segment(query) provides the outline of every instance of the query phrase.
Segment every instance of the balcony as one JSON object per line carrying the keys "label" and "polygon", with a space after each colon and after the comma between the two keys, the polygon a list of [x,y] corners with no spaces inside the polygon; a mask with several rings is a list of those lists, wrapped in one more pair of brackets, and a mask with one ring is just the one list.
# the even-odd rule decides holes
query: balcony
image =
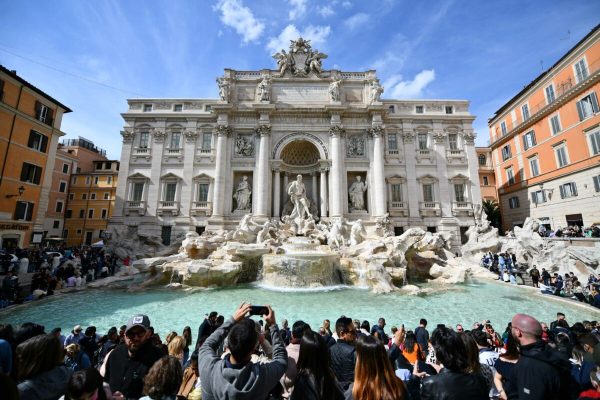
{"label": "balcony", "polygon": [[391,201],[389,204],[389,210],[390,216],[408,216],[408,204],[402,201]]}
{"label": "balcony", "polygon": [[135,212],[139,215],[141,216],[145,215],[146,207],[146,202],[144,201],[130,200],[131,201],[126,201],[125,210],[125,214],[126,216],[130,214],[131,212]]}
{"label": "balcony", "polygon": [[452,211],[453,215],[458,216],[462,215],[465,216],[472,216],[474,215],[473,206],[471,202],[463,201],[452,202]]}
{"label": "balcony", "polygon": [[420,202],[419,204],[419,208],[421,216],[425,217],[426,216],[441,216],[441,212],[440,203],[438,202]]}
{"label": "balcony", "polygon": [[424,160],[428,160],[429,162],[433,162],[435,156],[434,152],[429,149],[417,149],[416,153],[416,157],[417,163],[420,163],[424,161]]}
{"label": "balcony", "polygon": [[446,150],[446,157],[448,162],[451,163],[465,163],[467,160],[466,154],[464,150],[462,149],[450,149]]}
{"label": "balcony", "polygon": [[197,148],[196,151],[195,157],[195,161],[196,163],[209,162],[214,162],[215,156],[213,149],[209,148]]}
{"label": "balcony", "polygon": [[203,216],[203,215],[208,217],[212,215],[212,202],[206,201],[194,201],[192,204],[191,212],[190,212],[192,215]]}
{"label": "balcony", "polygon": [[180,208],[179,203],[178,201],[159,201],[159,206],[157,210],[157,215],[170,214],[175,215],[173,216],[179,215]]}
{"label": "balcony", "polygon": [[136,147],[134,151],[135,154],[142,155],[150,154],[150,149],[147,147]]}
{"label": "balcony", "polygon": [[169,155],[177,155],[177,156],[181,154],[182,153],[182,149],[180,148],[167,148],[166,150],[166,154]]}

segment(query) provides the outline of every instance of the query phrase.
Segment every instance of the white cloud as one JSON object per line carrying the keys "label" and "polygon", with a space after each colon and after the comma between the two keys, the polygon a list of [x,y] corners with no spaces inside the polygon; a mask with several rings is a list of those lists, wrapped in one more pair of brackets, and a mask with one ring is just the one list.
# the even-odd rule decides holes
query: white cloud
{"label": "white cloud", "polygon": [[368,22],[370,18],[368,14],[364,13],[357,13],[345,20],[344,23],[350,30],[353,30],[359,27],[364,25]]}
{"label": "white cloud", "polygon": [[317,7],[317,13],[321,15],[321,16],[325,18],[335,14],[335,12],[331,6],[324,6],[322,7]]}
{"label": "white cloud", "polygon": [[389,97],[403,99],[418,98],[423,95],[423,91],[426,87],[428,85],[435,80],[435,72],[432,68],[431,70],[423,70],[416,75],[413,80],[403,80],[402,75],[393,75],[384,82],[384,86]]}
{"label": "white cloud", "polygon": [[351,2],[352,1],[344,1],[340,4],[345,8],[348,9],[352,7],[353,6]]}
{"label": "white cloud", "polygon": [[295,40],[302,36],[304,39],[311,40],[311,44],[314,48],[324,43],[331,31],[330,26],[318,26],[308,25],[303,31],[299,31],[294,24],[290,24],[285,27],[277,37],[271,37],[268,42],[266,48],[271,52],[276,52],[282,49],[288,50],[291,40]]}
{"label": "white cloud", "polygon": [[264,30],[265,26],[262,22],[255,18],[253,13],[248,7],[244,6],[241,0],[220,0],[213,8],[221,12],[220,19],[222,23],[235,29],[237,33],[243,36],[244,43],[255,41],[260,37]]}
{"label": "white cloud", "polygon": [[289,20],[294,20],[300,18],[306,13],[307,5],[307,0],[288,0],[292,8],[290,10],[288,14]]}

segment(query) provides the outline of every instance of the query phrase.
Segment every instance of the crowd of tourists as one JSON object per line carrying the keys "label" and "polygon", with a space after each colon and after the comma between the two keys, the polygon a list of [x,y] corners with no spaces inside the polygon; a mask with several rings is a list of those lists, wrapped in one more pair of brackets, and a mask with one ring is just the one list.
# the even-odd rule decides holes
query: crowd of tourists
{"label": "crowd of tourists", "polygon": [[600,226],[594,225],[587,227],[581,227],[577,225],[570,225],[564,228],[558,227],[554,230],[547,229],[544,225],[540,225],[538,229],[538,233],[543,237],[556,237],[579,238],[600,238]]}
{"label": "crowd of tourists", "polygon": [[[268,306],[258,307],[244,303],[228,318],[212,312],[203,318],[194,341],[191,327],[187,326],[180,332],[169,332],[163,341],[152,327],[148,315],[135,315],[119,328],[113,327],[101,336],[93,325],[84,329],[77,324],[65,337],[59,327],[47,332],[44,327],[34,323],[25,323],[20,326],[0,325],[0,391],[2,399],[45,400],[64,398],[81,400],[128,399],[160,400],[191,399],[325,399],[344,400],[463,399],[600,399],[600,325],[595,321],[582,321],[569,325],[564,314],[558,313],[555,321],[547,325],[526,314],[516,314],[501,333],[496,331],[488,319],[469,328],[439,324],[432,330],[424,318],[414,330],[399,324],[388,330],[384,317],[373,324],[341,316],[332,327],[328,319],[318,329],[300,320],[290,324],[285,319],[278,325],[274,309]],[[260,321],[250,318],[251,315],[263,315]]]}
{"label": "crowd of tourists", "polygon": [[[54,294],[55,291],[71,287],[79,287],[97,279],[113,275],[118,268],[118,263],[128,264],[128,260],[120,260],[115,256],[106,252],[103,248],[97,248],[86,246],[72,248],[57,247],[34,248],[26,250],[17,248],[10,252],[0,253],[0,273],[4,274],[0,291],[0,308]],[[19,280],[19,276],[24,272],[33,273],[30,284],[25,287]]]}

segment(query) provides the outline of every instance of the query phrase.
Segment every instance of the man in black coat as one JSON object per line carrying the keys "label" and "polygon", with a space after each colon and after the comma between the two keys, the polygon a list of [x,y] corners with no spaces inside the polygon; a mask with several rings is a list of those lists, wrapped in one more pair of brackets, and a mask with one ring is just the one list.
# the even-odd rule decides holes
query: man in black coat
{"label": "man in black coat", "polygon": [[218,313],[213,310],[204,320],[199,327],[198,332],[197,340],[196,344],[195,349],[199,349],[205,340],[214,332],[215,328],[215,324],[217,319]]}
{"label": "man in black coat", "polygon": [[124,399],[141,398],[144,385],[144,379],[149,370],[154,364],[158,360],[164,355],[161,349],[153,345],[150,340],[150,319],[145,315],[135,315],[128,321],[125,333],[125,343],[118,346],[111,352],[107,361],[106,372],[103,380],[108,383],[113,394],[121,394]]}
{"label": "man in black coat", "polygon": [[335,328],[339,339],[334,345],[329,348],[331,359],[331,365],[335,375],[340,385],[345,392],[350,384],[354,382],[354,372],[356,361],[356,350],[354,344],[357,332],[352,319],[345,317],[341,317],[336,322]]}
{"label": "man in black coat", "polygon": [[510,379],[518,389],[518,399],[539,400],[568,400],[577,398],[577,391],[570,373],[571,366],[567,356],[550,348],[540,339],[542,332],[541,324],[533,317],[523,314],[516,314],[512,320],[511,334],[518,341],[520,348],[520,358],[513,368]]}

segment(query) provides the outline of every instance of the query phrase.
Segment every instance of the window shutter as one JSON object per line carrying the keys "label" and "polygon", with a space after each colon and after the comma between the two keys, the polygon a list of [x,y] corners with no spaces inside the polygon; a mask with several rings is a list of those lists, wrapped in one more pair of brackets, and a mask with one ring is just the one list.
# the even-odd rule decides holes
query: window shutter
{"label": "window shutter", "polygon": [[45,121],[48,125],[52,125],[53,123],[53,118],[54,110],[48,108]]}
{"label": "window shutter", "polygon": [[41,182],[41,178],[42,168],[40,167],[34,166],[34,182],[32,183],[38,184]]}
{"label": "window shutter", "polygon": [[590,95],[592,105],[592,109],[594,113],[598,113],[599,111],[599,107],[597,97],[595,92],[592,92]]}
{"label": "window shutter", "polygon": [[30,148],[33,148],[35,133],[32,129],[30,132],[28,143],[28,147]]}
{"label": "window shutter", "polygon": [[545,191],[543,190],[541,191],[542,195],[542,199],[544,203],[545,202],[547,201]]}
{"label": "window shutter", "polygon": [[573,196],[577,196],[578,195],[577,190],[576,183],[574,182],[572,182],[571,185]]}
{"label": "window shutter", "polygon": [[38,120],[41,112],[41,103],[38,101],[36,101],[35,104],[35,118]]}
{"label": "window shutter", "polygon": [[27,221],[31,221],[32,219],[32,217],[34,205],[33,203],[24,203],[27,205],[27,209],[26,218],[25,218]]}
{"label": "window shutter", "polygon": [[28,180],[29,170],[29,164],[24,162],[22,166],[22,168],[20,180],[24,182],[25,182]]}
{"label": "window shutter", "polygon": [[14,218],[15,220],[24,219],[25,213],[25,203],[20,201],[17,201],[15,211]]}
{"label": "window shutter", "polygon": [[577,105],[577,109],[580,121],[583,121],[584,117],[583,108],[580,100],[575,104]]}
{"label": "window shutter", "polygon": [[596,192],[600,192],[600,175],[596,176],[593,177],[593,178],[595,189]]}
{"label": "window shutter", "polygon": [[47,149],[48,139],[48,137],[44,135],[40,135],[42,136],[41,145],[41,152],[45,153]]}
{"label": "window shutter", "polygon": [[523,145],[525,150],[529,149],[528,148],[528,144],[527,135],[526,133],[523,137]]}
{"label": "window shutter", "polygon": [[534,131],[531,131],[531,133],[532,145],[536,145],[537,144],[536,141],[535,135]]}
{"label": "window shutter", "polygon": [[536,192],[532,192],[534,193],[531,193],[531,199],[532,203],[537,204],[537,197]]}
{"label": "window shutter", "polygon": [[565,197],[565,189],[563,185],[559,186],[560,191],[561,199],[564,199]]}

